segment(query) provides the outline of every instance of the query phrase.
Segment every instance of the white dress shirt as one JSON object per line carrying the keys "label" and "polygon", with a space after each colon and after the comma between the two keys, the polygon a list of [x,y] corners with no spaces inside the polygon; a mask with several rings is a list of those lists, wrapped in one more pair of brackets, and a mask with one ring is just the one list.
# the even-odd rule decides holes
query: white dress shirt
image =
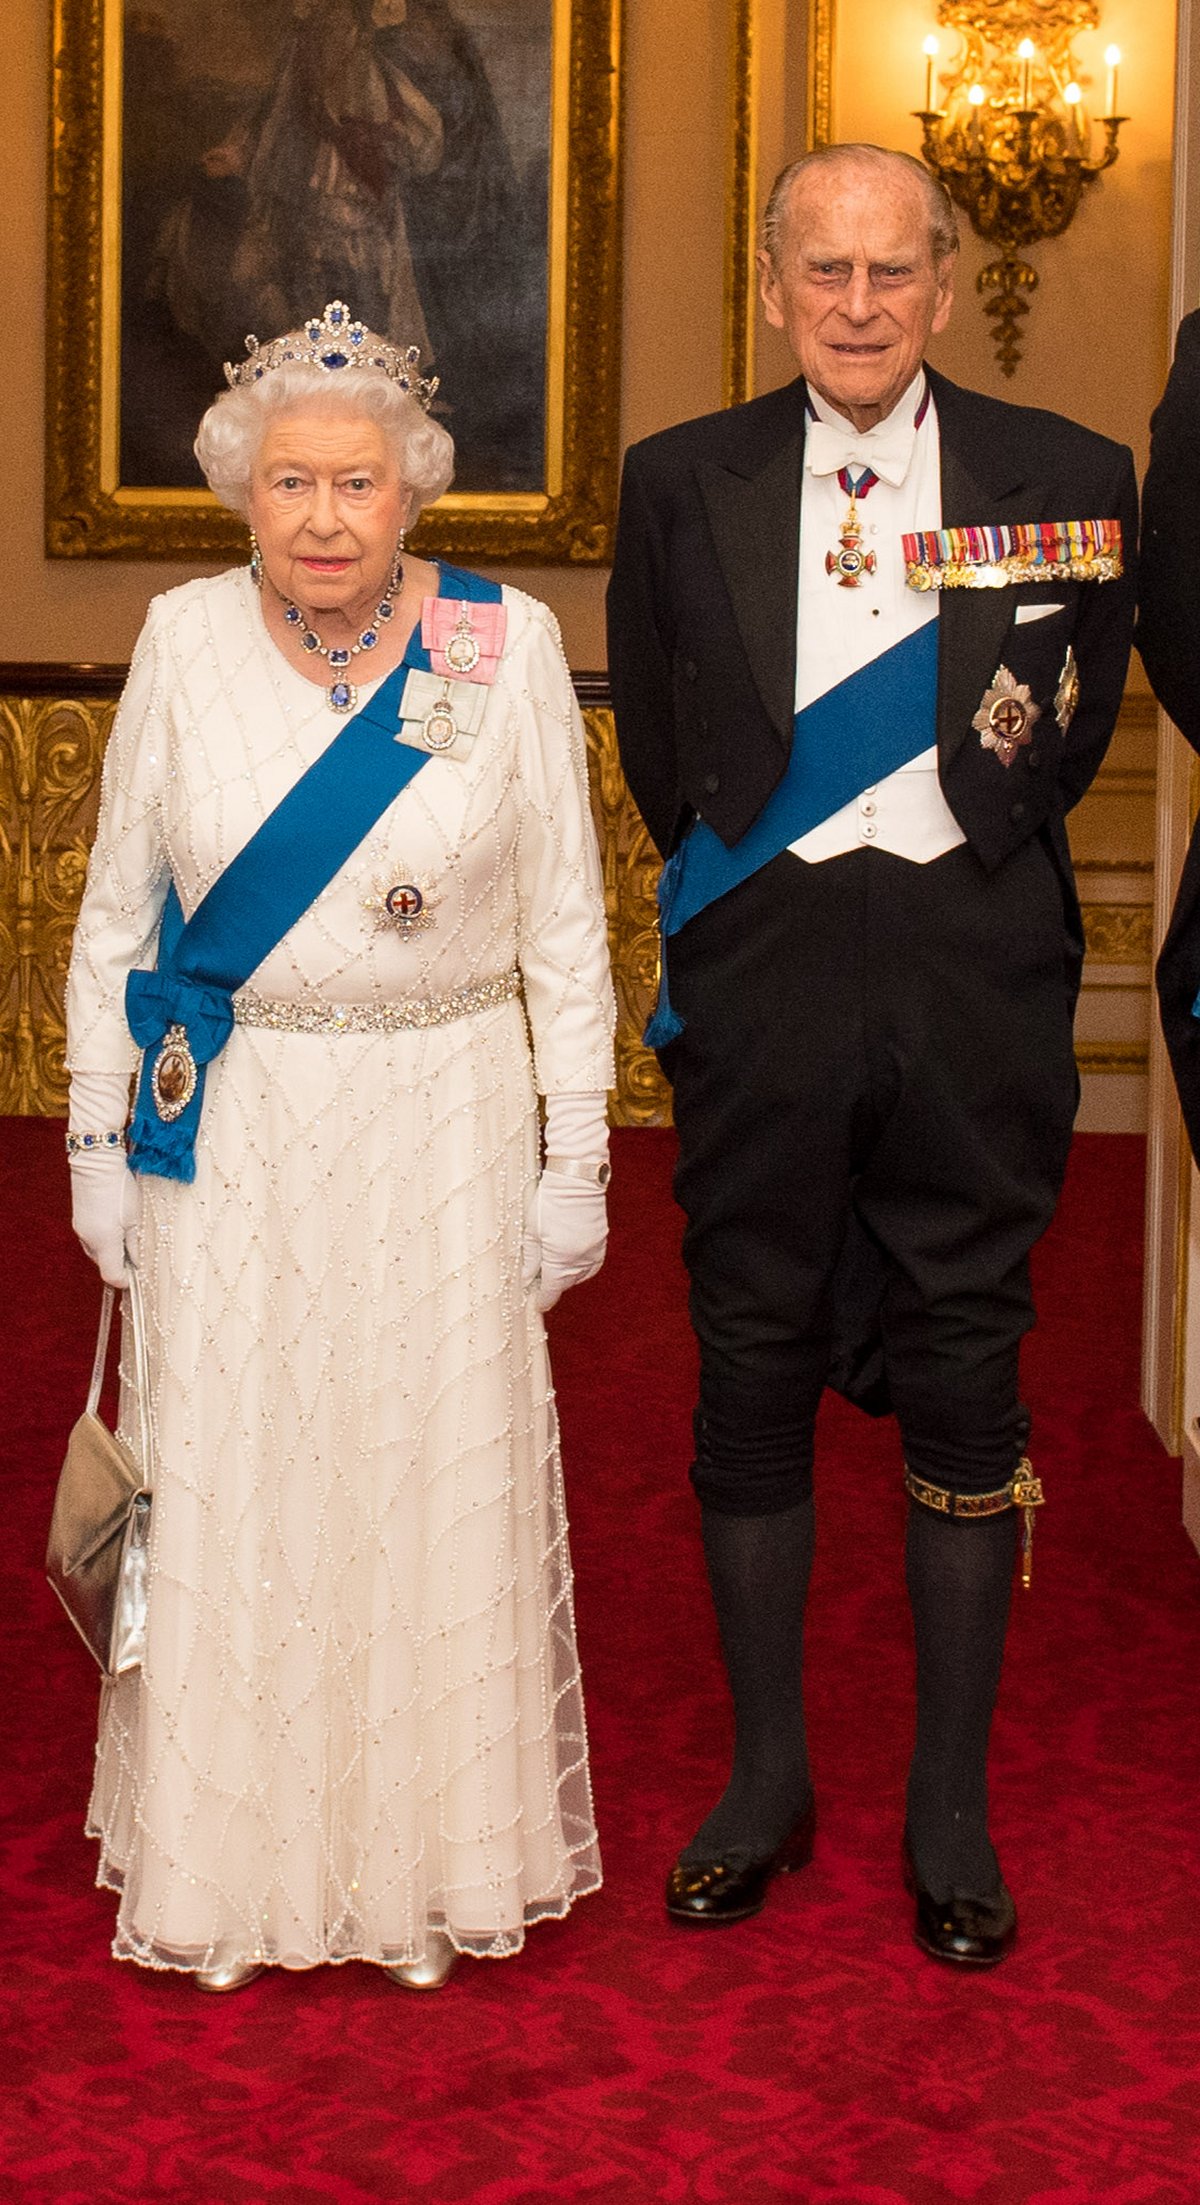
{"label": "white dress shirt", "polygon": [[[866,664],[912,635],[938,612],[937,595],[906,588],[902,535],[941,527],[940,445],[935,406],[930,402],[919,428],[914,425],[926,384],[922,369],[889,415],[872,429],[860,432],[813,391],[809,400],[817,418],[809,423],[802,490],[798,601],[796,707],[798,712]],[[790,845],[799,858],[814,864],[859,848],[877,848],[923,865],[966,840],[939,787],[936,743]],[[849,501],[836,477],[839,466],[848,466],[855,477],[871,466],[880,478],[857,503],[863,553],[875,554],[876,569],[855,588],[844,587],[825,569],[826,554],[836,552]]]}

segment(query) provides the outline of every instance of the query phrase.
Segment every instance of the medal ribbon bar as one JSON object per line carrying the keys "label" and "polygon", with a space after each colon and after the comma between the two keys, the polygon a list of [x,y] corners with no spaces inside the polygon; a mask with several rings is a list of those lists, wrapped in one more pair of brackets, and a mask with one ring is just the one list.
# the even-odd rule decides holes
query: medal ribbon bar
{"label": "medal ribbon bar", "polygon": [[1121,525],[1115,518],[1068,521],[964,526],[904,535],[902,540],[908,586],[920,590],[956,587],[984,588],[1063,580],[1105,581],[1116,579],[1123,571]]}

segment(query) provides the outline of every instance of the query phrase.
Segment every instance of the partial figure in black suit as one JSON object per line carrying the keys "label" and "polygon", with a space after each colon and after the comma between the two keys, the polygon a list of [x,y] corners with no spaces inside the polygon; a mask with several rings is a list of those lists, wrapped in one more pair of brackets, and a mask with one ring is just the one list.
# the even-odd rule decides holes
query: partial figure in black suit
{"label": "partial figure in black suit", "polygon": [[[1192,312],[1179,325],[1174,362],[1162,400],[1152,418],[1151,459],[1144,486],[1137,644],[1156,697],[1194,750],[1200,751],[1200,573],[1194,547],[1196,515],[1200,507],[1200,312]],[[1200,825],[1193,831],[1157,973],[1162,1022],[1193,1154],[1200,1160],[1200,1020],[1192,1010],[1200,994]]]}
{"label": "partial figure in black suit", "polygon": [[786,333],[802,375],[786,389],[650,438],[627,454],[609,612],[611,681],[626,778],[668,866],[667,980],[654,1035],[674,1091],[684,1243],[702,1364],[692,1474],[737,1723],[729,1788],[669,1874],[667,1908],[680,1921],[731,1922],[759,1908],[772,1874],[808,1859],[815,1821],[800,1699],[801,1629],[811,1551],[813,1419],[834,1362],[844,1280],[874,1276],[884,1379],[903,1439],[910,1507],[906,1567],[917,1641],[918,1705],[904,1844],[919,1943],[942,1958],[986,1966],[1012,1944],[1016,1914],[987,1833],[986,1749],[1004,1642],[1017,1531],[1041,1495],[1026,1458],[1017,1351],[1033,1317],[1026,1260],[1057,1202],[1078,1092],[1070,1029],[1083,947],[1064,822],[1100,765],[1121,699],[1132,623],[1136,490],[1129,452],[1065,419],[964,392],[922,366],[925,344],[948,320],[957,237],[949,199],[910,157],[851,146],[808,156],[783,174],[770,199],[759,260],[767,318]]}

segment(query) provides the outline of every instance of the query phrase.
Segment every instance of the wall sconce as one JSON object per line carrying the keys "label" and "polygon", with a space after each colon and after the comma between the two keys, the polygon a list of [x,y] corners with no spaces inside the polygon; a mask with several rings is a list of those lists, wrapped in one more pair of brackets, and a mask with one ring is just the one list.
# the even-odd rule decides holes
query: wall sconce
{"label": "wall sconce", "polygon": [[[922,156],[982,237],[1001,250],[977,277],[1003,372],[1011,377],[1021,356],[1020,330],[1039,276],[1019,252],[1033,243],[1063,234],[1074,217],[1084,189],[1117,159],[1121,116],[1117,112],[1119,49],[1106,48],[1105,112],[1097,119],[1104,138],[1093,155],[1093,128],[1071,49],[1073,37],[1100,24],[1098,0],[973,0],[939,0],[938,23],[959,36],[962,48],[940,80],[945,103],[934,105],[934,70],[940,42],[933,35],[925,40],[925,106],[916,116],[923,128]],[[1016,34],[1022,18],[1036,37]]]}

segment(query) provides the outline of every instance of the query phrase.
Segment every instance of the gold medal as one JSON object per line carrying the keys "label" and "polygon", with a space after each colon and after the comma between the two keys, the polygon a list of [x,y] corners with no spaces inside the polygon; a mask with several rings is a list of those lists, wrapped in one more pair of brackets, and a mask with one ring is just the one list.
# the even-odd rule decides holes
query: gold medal
{"label": "gold medal", "polygon": [[856,497],[851,493],[848,510],[839,537],[840,551],[827,553],[825,562],[827,574],[836,576],[839,587],[856,588],[861,587],[864,575],[873,575],[877,564],[876,555],[871,551],[864,552],[861,547],[863,530],[858,518]]}
{"label": "gold medal", "polygon": [[1066,736],[1078,704],[1080,689],[1079,675],[1073,647],[1068,647],[1055,698],[1055,716],[1061,732]]}

